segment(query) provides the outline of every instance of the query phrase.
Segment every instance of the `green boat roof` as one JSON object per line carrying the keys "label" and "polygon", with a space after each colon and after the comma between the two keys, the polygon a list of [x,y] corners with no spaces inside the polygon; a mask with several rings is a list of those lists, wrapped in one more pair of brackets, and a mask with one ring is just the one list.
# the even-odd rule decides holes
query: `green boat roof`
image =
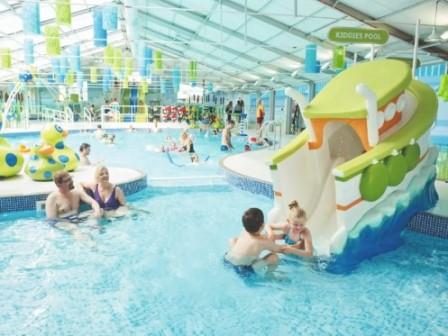
{"label": "green boat roof", "polygon": [[349,68],[338,75],[316,96],[304,110],[305,117],[310,118],[346,118],[353,119],[366,118],[367,115],[365,98],[356,92],[356,87],[359,83],[363,83],[376,94],[379,108],[395,97],[402,91],[407,88],[412,79],[410,66],[403,61],[387,59],[364,62]]}
{"label": "green boat roof", "polygon": [[[409,144],[411,139],[417,139],[425,133],[430,128],[436,117],[437,111],[437,99],[431,87],[419,81],[413,80],[409,85],[408,89],[416,98],[418,102],[417,108],[410,120],[402,128],[385,140],[376,145],[373,149],[338,166],[336,168],[340,175],[336,178],[343,181],[347,180],[360,173],[371,164],[373,160],[380,160],[386,157],[392,153],[394,149],[400,149]],[[278,151],[272,158],[272,165],[275,166],[282,162],[293,154],[305,145],[309,138],[308,132],[304,131],[286,146]]]}

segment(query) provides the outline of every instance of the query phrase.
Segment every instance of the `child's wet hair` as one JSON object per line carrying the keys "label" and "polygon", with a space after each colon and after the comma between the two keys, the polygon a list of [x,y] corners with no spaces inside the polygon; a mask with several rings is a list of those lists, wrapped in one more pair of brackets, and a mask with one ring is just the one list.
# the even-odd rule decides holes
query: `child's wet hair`
{"label": "child's wet hair", "polygon": [[300,207],[299,203],[295,200],[291,202],[288,205],[290,212],[288,217],[289,219],[306,218],[306,213],[304,209]]}
{"label": "child's wet hair", "polygon": [[250,233],[257,233],[260,229],[264,223],[264,215],[262,211],[260,209],[256,208],[249,208],[249,209],[245,211],[242,217],[242,220],[244,228]]}
{"label": "child's wet hair", "polygon": [[82,143],[79,149],[80,152],[82,152],[86,149],[91,147],[90,144],[86,143]]}

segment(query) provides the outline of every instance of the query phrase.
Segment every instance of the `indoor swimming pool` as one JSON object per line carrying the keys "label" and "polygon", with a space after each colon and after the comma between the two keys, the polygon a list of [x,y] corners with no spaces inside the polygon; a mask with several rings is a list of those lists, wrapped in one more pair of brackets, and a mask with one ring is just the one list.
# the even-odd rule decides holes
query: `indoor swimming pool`
{"label": "indoor swimming pool", "polygon": [[404,245],[397,250],[364,262],[352,273],[336,276],[320,269],[326,265],[315,262],[303,262],[293,258],[283,258],[276,273],[280,280],[242,279],[230,269],[223,266],[222,258],[227,249],[227,238],[237,235],[241,229],[241,215],[246,208],[258,206],[266,213],[273,206],[268,198],[251,194],[227,186],[188,188],[149,188],[128,198],[135,207],[148,210],[150,214],[135,212],[127,218],[83,224],[81,230],[91,236],[94,243],[78,240],[49,226],[34,212],[3,213],[0,218],[0,335],[223,335],[322,335],[326,334],[339,335],[445,335],[448,331],[445,321],[448,298],[448,241],[406,232]]}

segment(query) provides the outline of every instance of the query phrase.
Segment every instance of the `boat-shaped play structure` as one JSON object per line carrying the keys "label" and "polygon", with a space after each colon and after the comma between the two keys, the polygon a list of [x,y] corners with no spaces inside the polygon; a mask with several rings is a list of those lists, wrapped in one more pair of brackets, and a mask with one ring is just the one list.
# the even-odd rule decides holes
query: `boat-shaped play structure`
{"label": "boat-shaped play structure", "polygon": [[429,144],[429,132],[437,114],[437,98],[431,87],[412,78],[411,70],[408,64],[395,60],[377,60],[354,65],[338,75],[307,105],[300,94],[292,89],[287,89],[286,94],[295,99],[301,106],[307,129],[273,156],[270,163],[274,195],[274,207],[270,213],[270,221],[280,221],[286,218],[290,201],[296,199],[308,214],[308,226],[312,234],[316,256],[330,256],[329,270],[340,272],[349,270],[365,259],[397,247],[401,243],[400,233],[415,213],[433,207],[437,199],[434,183],[436,175],[437,150]]}

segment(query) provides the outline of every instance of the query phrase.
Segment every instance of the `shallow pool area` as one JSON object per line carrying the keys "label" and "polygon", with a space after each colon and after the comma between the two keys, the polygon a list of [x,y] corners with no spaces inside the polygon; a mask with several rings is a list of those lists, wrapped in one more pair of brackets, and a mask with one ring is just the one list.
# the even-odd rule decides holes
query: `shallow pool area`
{"label": "shallow pool area", "polygon": [[[160,152],[161,145],[166,145],[166,138],[170,137],[178,143],[182,129],[165,129],[157,133],[140,130],[133,132],[122,130],[105,130],[109,133],[116,134],[115,145],[106,144],[96,139],[93,132],[71,132],[64,143],[77,152],[80,145],[85,142],[91,144],[91,153],[90,158],[93,163],[100,163],[108,166],[127,167],[147,173],[148,178],[191,177],[208,176],[221,174],[219,170],[218,163],[221,158],[229,154],[220,151],[221,135],[217,135],[202,133],[197,129],[188,131],[193,135],[195,152],[199,155],[200,164],[192,164],[188,153],[170,152],[172,163],[167,154]],[[40,141],[38,133],[27,135],[8,135],[7,139],[14,145],[24,144],[29,147]],[[233,136],[232,138],[235,149],[233,153],[241,152],[247,140],[247,136]]]}
{"label": "shallow pool area", "polygon": [[227,249],[227,239],[241,231],[241,215],[247,207],[258,206],[266,212],[271,208],[271,200],[226,186],[188,188],[149,188],[128,198],[135,207],[147,210],[151,214],[135,212],[126,218],[83,223],[80,229],[93,240],[76,240],[71,236],[49,226],[33,212],[22,212],[0,216],[0,334],[13,335],[272,335],[280,334],[331,335],[445,335],[448,331],[445,321],[448,298],[448,241],[408,232],[404,235],[404,244],[399,249],[364,262],[353,272],[343,275],[334,275],[321,270],[323,263],[299,261],[293,258],[283,258],[276,274],[281,279],[268,281],[260,279],[244,280],[223,265],[222,258]]}

